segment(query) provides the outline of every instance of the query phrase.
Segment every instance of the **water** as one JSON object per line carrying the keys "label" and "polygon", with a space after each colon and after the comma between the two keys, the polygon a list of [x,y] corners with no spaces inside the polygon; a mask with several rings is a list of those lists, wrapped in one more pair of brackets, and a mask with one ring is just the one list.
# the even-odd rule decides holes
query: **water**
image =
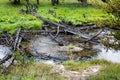
{"label": "water", "polygon": [[0,59],[3,59],[7,54],[11,54],[11,52],[10,48],[3,45],[0,45]]}
{"label": "water", "polygon": [[[70,57],[70,51],[69,53],[67,52],[68,53],[64,52],[60,52],[60,50],[61,46],[57,45],[59,44],[57,43],[51,39],[51,38],[47,36],[42,36],[42,35],[37,38],[34,38],[34,40],[31,40],[30,44],[31,52],[34,56],[40,56],[35,60],[38,62],[43,62],[48,61],[50,60],[54,62],[55,60],[58,61],[56,60],[61,61],[68,60]],[[117,51],[113,49],[107,49],[102,45],[98,44],[100,45],[94,45],[93,48],[94,50],[98,50],[97,53],[97,55],[93,58],[98,59],[102,59],[116,63],[120,63],[120,50]],[[11,53],[10,48],[3,45],[0,45],[0,59],[3,59],[6,55]],[[114,38],[110,39],[113,40],[113,39]],[[86,60],[88,59],[86,58],[85,58]],[[81,56],[76,56],[79,57]],[[64,48],[63,46],[62,48]]]}
{"label": "water", "polygon": [[[40,37],[35,39],[36,40],[31,40],[30,45],[31,50],[31,54],[35,56],[39,56],[37,60],[37,61],[52,60],[52,59],[59,60],[66,60],[68,57],[68,55],[63,52],[62,53],[58,51],[58,50],[60,46],[57,44],[59,43],[57,43],[50,38],[51,37],[44,36],[40,35],[42,36],[38,36]],[[41,60],[39,59],[42,58]]]}
{"label": "water", "polygon": [[[31,41],[30,45],[31,49],[31,53],[37,56],[41,56],[35,60],[39,61],[37,62],[41,61],[40,62],[48,61],[46,60],[51,60],[53,61],[58,59],[58,61],[64,60],[63,61],[66,59],[67,61],[70,57],[70,54],[67,54],[71,52],[68,51],[68,53],[63,52],[59,52],[61,46],[60,46],[54,41],[49,37],[43,36],[38,37],[40,38],[36,38],[36,39]],[[107,50],[104,46],[99,44],[100,45],[94,45],[93,48],[94,50],[98,50],[96,54],[98,55],[94,56],[96,57],[92,56],[96,59],[102,59],[116,63],[120,63],[120,51],[117,51],[113,49],[109,49]],[[52,58],[48,58],[48,56],[54,57]],[[77,56],[78,58],[81,56]],[[84,59],[87,60],[87,58]],[[41,58],[42,57],[44,58]]]}
{"label": "water", "polygon": [[98,59],[102,59],[115,63],[120,63],[120,50],[117,51],[113,49],[107,49],[102,45],[96,45],[92,48],[97,49],[99,50],[96,57],[94,58]]}

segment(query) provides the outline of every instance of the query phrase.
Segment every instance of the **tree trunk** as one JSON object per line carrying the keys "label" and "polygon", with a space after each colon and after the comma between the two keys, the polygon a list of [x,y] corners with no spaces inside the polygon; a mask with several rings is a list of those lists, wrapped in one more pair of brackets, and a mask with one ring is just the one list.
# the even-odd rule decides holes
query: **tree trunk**
{"label": "tree trunk", "polygon": [[18,0],[18,4],[20,4],[20,0]]}
{"label": "tree trunk", "polygon": [[81,0],[83,6],[86,6],[87,4],[87,0]]}
{"label": "tree trunk", "polygon": [[55,0],[51,0],[52,5],[55,6]]}
{"label": "tree trunk", "polygon": [[29,0],[26,0],[27,4],[29,4]]}
{"label": "tree trunk", "polygon": [[37,0],[37,4],[39,5],[39,0]]}
{"label": "tree trunk", "polygon": [[17,4],[17,0],[14,0],[14,4]]}
{"label": "tree trunk", "polygon": [[14,0],[14,4],[20,4],[20,0]]}
{"label": "tree trunk", "polygon": [[54,6],[59,4],[59,0],[51,0],[52,5]]}
{"label": "tree trunk", "polygon": [[59,4],[59,0],[56,0],[56,4],[58,5]]}

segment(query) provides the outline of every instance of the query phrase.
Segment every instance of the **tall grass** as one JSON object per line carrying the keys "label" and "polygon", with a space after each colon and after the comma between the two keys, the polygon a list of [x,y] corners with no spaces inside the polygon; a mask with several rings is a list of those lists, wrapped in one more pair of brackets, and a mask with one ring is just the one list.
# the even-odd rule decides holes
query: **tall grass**
{"label": "tall grass", "polygon": [[97,65],[101,65],[102,67],[99,72],[98,75],[94,76],[92,76],[89,78],[87,79],[90,80],[120,80],[120,64],[119,64],[108,62],[104,60],[91,60],[93,61],[83,62],[78,62],[70,61],[64,62],[65,67],[69,70],[72,70],[82,72],[82,71],[90,66]]}
{"label": "tall grass", "polygon": [[[5,74],[0,74],[0,80],[66,80],[68,79],[64,77],[59,74],[52,74],[51,72],[52,66],[46,64],[40,63],[31,63],[33,64],[26,65],[22,64],[24,65],[13,65],[10,67],[9,68],[6,72]],[[120,80],[120,64],[119,64],[108,62],[104,60],[91,60],[93,61],[84,62],[80,62],[68,61],[63,63],[63,64],[67,70],[77,71],[81,73],[82,71],[91,66],[97,65],[101,65],[102,67],[99,72],[98,75],[94,76],[92,76],[89,78],[87,79],[90,80]]]}
{"label": "tall grass", "polygon": [[52,74],[51,72],[51,68],[53,68],[49,65],[44,64],[40,63],[36,63],[38,64],[24,65],[12,66],[8,69],[6,74],[2,74],[2,76],[0,73],[0,80],[66,80],[66,79],[58,74]]}

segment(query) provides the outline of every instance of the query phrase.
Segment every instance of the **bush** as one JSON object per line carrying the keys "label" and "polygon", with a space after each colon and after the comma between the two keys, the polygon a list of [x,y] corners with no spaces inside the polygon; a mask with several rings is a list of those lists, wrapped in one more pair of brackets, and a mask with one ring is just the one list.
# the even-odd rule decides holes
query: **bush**
{"label": "bush", "polygon": [[[120,29],[120,22],[119,24],[120,20],[120,9],[119,11],[120,7],[119,4],[120,6],[120,0],[107,0],[107,2],[105,3],[98,1],[93,1],[92,5],[93,3],[93,5],[103,9],[105,11],[111,15],[109,20],[107,20],[107,26],[109,22],[109,26],[113,28],[114,27],[116,27]],[[106,21],[105,23],[102,21],[101,20],[102,25],[103,23],[105,27],[106,25]],[[103,1],[104,0],[102,0],[102,1]]]}

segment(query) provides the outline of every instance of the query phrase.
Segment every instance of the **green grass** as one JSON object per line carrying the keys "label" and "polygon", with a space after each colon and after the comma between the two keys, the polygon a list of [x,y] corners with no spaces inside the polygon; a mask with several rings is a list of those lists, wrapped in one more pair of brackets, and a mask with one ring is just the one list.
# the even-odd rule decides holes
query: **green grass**
{"label": "green grass", "polygon": [[96,76],[94,76],[89,79],[92,80],[120,80],[120,64],[111,64],[106,66],[99,72],[100,73]]}
{"label": "green grass", "polygon": [[0,73],[0,80],[67,80],[65,78],[60,76],[61,75],[55,74],[51,74],[51,71],[50,71],[52,67],[49,65],[37,63],[38,64],[24,65],[12,66],[8,69],[6,74],[2,74],[2,76]]}
{"label": "green grass", "polygon": [[[53,68],[49,65],[44,64],[40,63],[31,63],[33,64],[25,65],[14,65],[10,66],[6,73],[5,74],[1,74],[0,76],[0,80],[68,80],[65,77],[61,76],[58,74],[51,74],[51,69]],[[81,73],[82,71],[90,66],[99,65],[103,66],[102,67],[99,72],[98,75],[94,76],[92,76],[87,80],[120,80],[120,64],[119,64],[108,62],[104,60],[91,60],[93,61],[84,62],[80,62],[68,61],[63,63],[63,64],[67,70],[77,71]]]}
{"label": "green grass", "polygon": [[10,31],[10,33],[16,32],[15,31],[17,28],[22,26],[26,29],[40,29],[42,25],[42,22],[37,19],[34,17],[30,15],[24,15],[20,14],[20,11],[23,7],[23,5],[19,5],[21,6],[10,4],[12,3],[8,1],[10,0],[1,0],[0,3],[0,30],[5,30]]}
{"label": "green grass", "polygon": [[82,71],[90,66],[97,65],[101,65],[102,67],[98,74],[98,75],[90,77],[88,80],[120,80],[120,64],[117,64],[105,61],[106,60],[91,60],[93,61],[83,62],[78,62],[70,61],[64,62],[65,67],[69,70],[77,71],[82,72]]}
{"label": "green grass", "polygon": [[[50,1],[46,0],[41,0],[40,3],[38,11],[38,14],[46,18],[59,23],[60,22],[63,20],[68,23],[69,22],[75,25],[78,25],[84,23],[88,23],[93,22],[98,19],[99,19],[103,20],[108,18],[108,14],[103,11],[100,9],[96,8],[89,4],[88,6],[84,7],[79,3],[78,4],[77,0],[76,1],[72,1],[72,0],[71,1],[65,0],[65,2],[60,2],[61,4],[57,6],[52,6]],[[40,29],[43,23],[43,22],[37,19],[31,15],[25,14],[27,15],[20,14],[20,10],[26,7],[23,5],[25,4],[23,1],[22,5],[14,5],[8,0],[0,0],[0,30],[5,30],[10,31],[10,33],[16,32],[15,31],[18,27],[22,26],[26,29]],[[53,15],[49,14],[49,10],[51,10],[55,12],[56,13],[55,18]]]}
{"label": "green grass", "polygon": [[97,65],[104,65],[102,66],[106,65],[110,64],[110,63],[104,60],[93,60],[91,61],[86,62],[82,62],[68,61],[63,63],[68,70],[71,70],[81,72],[85,69],[90,66]]}

